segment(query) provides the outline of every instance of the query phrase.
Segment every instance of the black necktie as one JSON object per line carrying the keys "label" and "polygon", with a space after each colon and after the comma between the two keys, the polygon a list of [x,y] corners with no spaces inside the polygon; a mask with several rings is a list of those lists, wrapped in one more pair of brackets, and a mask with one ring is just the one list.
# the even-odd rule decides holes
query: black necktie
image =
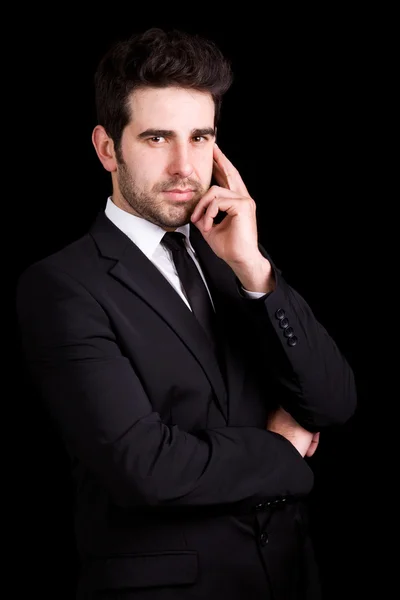
{"label": "black necktie", "polygon": [[177,232],[167,232],[163,237],[163,243],[171,250],[176,269],[190,305],[195,316],[208,335],[212,343],[216,344],[216,338],[214,324],[215,313],[206,287],[197,267],[187,251],[184,242],[184,234]]}

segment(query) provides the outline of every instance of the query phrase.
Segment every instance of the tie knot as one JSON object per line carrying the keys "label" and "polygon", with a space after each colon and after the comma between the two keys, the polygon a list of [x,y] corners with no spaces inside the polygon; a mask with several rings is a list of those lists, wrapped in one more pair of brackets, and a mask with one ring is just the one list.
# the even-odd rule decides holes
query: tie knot
{"label": "tie knot", "polygon": [[167,232],[163,237],[163,243],[172,251],[182,250],[186,250],[184,241],[185,235],[179,232]]}

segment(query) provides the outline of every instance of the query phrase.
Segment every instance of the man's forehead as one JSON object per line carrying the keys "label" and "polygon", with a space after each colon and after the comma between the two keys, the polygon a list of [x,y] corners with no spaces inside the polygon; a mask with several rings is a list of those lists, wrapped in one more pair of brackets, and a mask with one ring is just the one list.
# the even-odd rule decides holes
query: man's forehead
{"label": "man's forehead", "polygon": [[130,101],[131,108],[138,116],[150,114],[156,111],[168,117],[177,117],[199,113],[207,113],[213,116],[215,108],[211,93],[177,87],[157,88],[151,88],[140,88],[134,91],[131,96]]}

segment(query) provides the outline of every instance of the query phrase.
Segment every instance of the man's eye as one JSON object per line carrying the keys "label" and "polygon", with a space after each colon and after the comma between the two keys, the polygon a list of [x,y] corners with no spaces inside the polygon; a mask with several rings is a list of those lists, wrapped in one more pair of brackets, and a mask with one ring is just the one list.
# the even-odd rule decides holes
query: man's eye
{"label": "man's eye", "polygon": [[158,143],[165,140],[165,138],[161,136],[154,136],[150,138],[149,138],[151,142]]}
{"label": "man's eye", "polygon": [[205,141],[206,141],[206,138],[203,136],[194,136],[193,140],[196,142]]}

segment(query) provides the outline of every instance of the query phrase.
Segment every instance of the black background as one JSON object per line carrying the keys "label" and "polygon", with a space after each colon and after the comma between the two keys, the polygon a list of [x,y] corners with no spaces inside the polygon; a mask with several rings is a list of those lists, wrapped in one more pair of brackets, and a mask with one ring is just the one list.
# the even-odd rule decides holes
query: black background
{"label": "black background", "polygon": [[[2,236],[17,232],[8,254],[12,262],[12,288],[22,268],[83,234],[110,192],[110,180],[97,159],[90,139],[95,124],[92,79],[97,60],[115,37],[152,26],[172,26],[212,37],[234,64],[235,82],[225,99],[219,131],[219,145],[239,170],[257,205],[260,241],[268,249],[290,283],[300,291],[344,352],[355,372],[359,396],[357,413],[346,426],[323,434],[317,453],[311,460],[317,477],[310,504],[314,537],[325,588],[325,598],[352,598],[385,585],[386,577],[377,574],[377,559],[386,551],[380,540],[377,511],[381,505],[381,460],[371,442],[373,414],[372,375],[380,349],[372,344],[369,323],[374,320],[374,299],[379,292],[376,241],[377,203],[382,202],[383,164],[381,136],[384,100],[386,55],[391,51],[390,17],[362,12],[312,11],[282,9],[280,14],[252,12],[245,15],[241,6],[231,7],[218,19],[210,15],[188,17],[155,13],[146,17],[128,11],[117,14],[97,13],[84,20],[79,10],[27,14],[23,12],[4,26],[14,41],[4,64],[12,67],[2,95],[11,105],[3,114],[3,128],[11,129],[10,144],[2,137],[11,173],[4,210],[12,213]],[[11,404],[16,413],[7,430],[12,440],[7,446],[7,464],[11,464],[10,500],[17,517],[10,517],[13,549],[10,570],[16,590],[38,593],[41,599],[73,599],[75,562],[70,490],[66,459],[23,372],[17,340],[9,377],[12,384]],[[382,591],[373,597],[385,597]]]}

